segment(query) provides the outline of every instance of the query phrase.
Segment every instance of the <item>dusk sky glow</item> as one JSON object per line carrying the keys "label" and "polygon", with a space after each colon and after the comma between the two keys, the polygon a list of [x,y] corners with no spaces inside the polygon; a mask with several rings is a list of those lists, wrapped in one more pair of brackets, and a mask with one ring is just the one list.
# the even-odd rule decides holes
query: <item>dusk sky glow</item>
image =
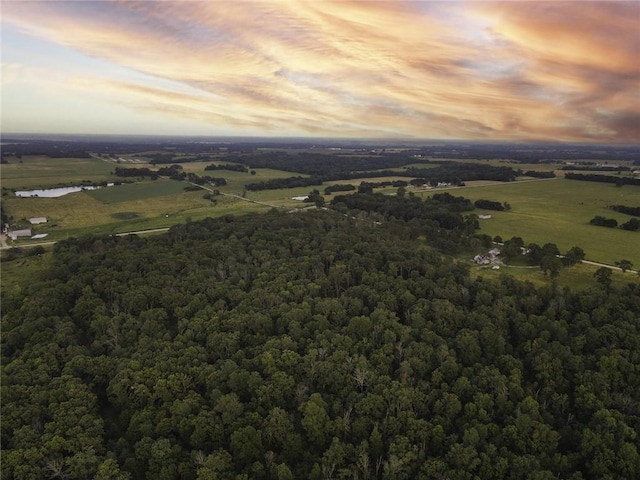
{"label": "dusk sky glow", "polygon": [[543,141],[640,143],[640,2],[598,1],[407,2],[403,1],[68,1],[3,1],[1,5],[2,51],[2,133],[56,133],[245,136],[277,136],[432,139],[487,141]]}

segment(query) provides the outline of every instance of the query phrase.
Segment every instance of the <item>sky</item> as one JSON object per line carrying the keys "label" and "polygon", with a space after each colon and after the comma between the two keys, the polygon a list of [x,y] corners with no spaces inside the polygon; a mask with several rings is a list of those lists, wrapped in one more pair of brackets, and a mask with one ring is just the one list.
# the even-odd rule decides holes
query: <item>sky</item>
{"label": "sky", "polygon": [[274,0],[98,1],[14,0],[1,2],[1,134],[32,133],[380,138],[506,142],[554,142],[640,143],[640,1],[424,1]]}

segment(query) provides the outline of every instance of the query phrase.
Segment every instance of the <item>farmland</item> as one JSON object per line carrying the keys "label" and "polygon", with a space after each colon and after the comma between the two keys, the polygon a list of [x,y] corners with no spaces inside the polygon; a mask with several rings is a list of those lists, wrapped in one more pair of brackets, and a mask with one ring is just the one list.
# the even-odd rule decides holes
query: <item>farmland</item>
{"label": "farmland", "polygon": [[2,188],[30,188],[77,184],[85,180],[89,180],[93,182],[112,181],[116,178],[111,173],[115,167],[111,164],[94,158],[50,158],[42,155],[30,156],[24,156],[20,159],[12,157],[8,164],[2,164]]}
{"label": "farmland", "polygon": [[[392,167],[401,175],[370,178],[366,176],[350,179],[326,181],[320,186],[251,191],[246,189],[247,184],[295,176],[308,177],[303,173],[266,168],[252,168],[250,173],[222,170],[216,171],[213,175],[226,178],[227,184],[216,188],[222,195],[211,195],[213,188],[196,190],[186,181],[140,178],[126,179],[132,182],[112,187],[76,193],[53,199],[35,198],[15,198],[8,189],[43,187],[119,180],[112,174],[116,166],[127,167],[103,154],[88,158],[49,158],[43,155],[23,155],[20,159],[9,156],[9,163],[2,166],[3,205],[12,222],[12,228],[28,227],[27,218],[47,216],[48,222],[34,228],[34,232],[48,234],[48,240],[54,240],[87,233],[107,234],[163,227],[207,217],[267,210],[271,206],[289,208],[301,208],[309,205],[291,198],[306,195],[315,187],[322,193],[325,187],[336,184],[358,185],[363,181],[410,180],[401,174],[405,167],[430,168],[436,164],[417,163],[409,159],[404,167]],[[481,233],[506,239],[516,235],[529,243],[556,243],[562,252],[574,246],[583,247],[588,259],[610,264],[625,258],[640,266],[640,251],[637,247],[639,233],[591,226],[588,221],[596,215],[614,218],[621,224],[631,218],[606,208],[611,204],[640,205],[640,187],[630,186],[619,188],[609,184],[565,180],[561,177],[549,180],[521,177],[515,182],[497,182],[488,180],[468,181],[464,187],[452,189],[450,193],[474,200],[483,199],[509,203],[512,209],[502,212],[477,210],[473,213],[490,213],[492,218],[480,221]],[[204,169],[216,156],[210,160],[181,164],[182,171],[202,176],[213,173]],[[519,171],[557,171],[557,164],[520,164]],[[409,187],[407,191],[424,198],[447,188],[429,189]],[[497,167],[512,163],[496,159],[483,162]],[[395,194],[396,188],[389,187],[376,190],[387,194]],[[281,155],[302,155],[306,150],[301,148]],[[158,168],[153,164],[136,163],[136,167]],[[240,157],[250,165],[252,156]],[[175,159],[184,159],[179,152],[175,152]],[[334,195],[326,195],[325,199],[330,202]],[[123,154],[117,158],[134,158]]]}
{"label": "farmland", "polygon": [[498,235],[505,239],[518,236],[529,242],[542,244],[549,242],[557,244],[562,252],[574,246],[580,246],[587,254],[588,259],[610,264],[625,258],[631,261],[636,265],[640,265],[640,240],[638,232],[631,232],[620,229],[597,227],[589,224],[590,219],[597,215],[614,218],[623,223],[632,217],[611,210],[607,207],[615,204],[640,205],[640,187],[628,186],[618,188],[610,184],[574,181],[559,179],[515,183],[472,186],[451,191],[457,195],[462,195],[472,200],[485,199],[510,203],[511,211],[499,212],[478,210],[478,212],[491,214],[492,218],[480,221],[481,232],[494,236]]}

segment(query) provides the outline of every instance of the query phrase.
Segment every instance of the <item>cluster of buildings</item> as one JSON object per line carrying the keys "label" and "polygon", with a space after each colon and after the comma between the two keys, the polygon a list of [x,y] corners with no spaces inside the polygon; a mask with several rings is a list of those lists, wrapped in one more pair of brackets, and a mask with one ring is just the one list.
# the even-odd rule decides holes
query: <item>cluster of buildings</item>
{"label": "cluster of buildings", "polygon": [[473,259],[473,262],[479,265],[491,266],[492,269],[499,269],[502,262],[499,257],[500,253],[500,249],[496,248],[493,248],[483,255],[481,254],[476,255]]}
{"label": "cluster of buildings", "polygon": [[[40,234],[32,235],[32,228],[25,229],[11,230],[8,224],[4,224],[2,227],[2,233],[7,235],[10,239],[14,241],[19,238],[23,238],[38,239],[44,238],[49,234]],[[36,225],[48,222],[46,217],[35,217],[28,220],[31,225]]]}

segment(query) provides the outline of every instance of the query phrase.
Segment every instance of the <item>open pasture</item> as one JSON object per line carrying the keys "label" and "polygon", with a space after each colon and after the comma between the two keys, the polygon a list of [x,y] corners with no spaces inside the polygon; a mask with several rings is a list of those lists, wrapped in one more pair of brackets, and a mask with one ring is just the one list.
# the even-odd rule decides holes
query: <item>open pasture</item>
{"label": "open pasture", "polygon": [[[507,266],[503,267],[499,270],[493,270],[489,268],[473,266],[470,271],[473,276],[479,276],[496,279],[505,274],[512,276],[522,281],[528,281],[539,287],[542,287],[550,284],[550,277],[544,274],[539,267],[523,266]],[[601,288],[594,276],[599,267],[587,264],[578,264],[568,268],[563,268],[555,280],[558,286],[578,289]],[[632,272],[622,272],[615,269],[611,278],[613,285],[620,288],[631,282],[640,284],[640,276]]]}
{"label": "open pasture", "polygon": [[[75,193],[56,198],[18,198],[9,193],[3,197],[3,204],[14,228],[29,228],[27,218],[46,217],[49,221],[32,229],[34,233],[48,233],[47,241],[86,233],[107,234],[136,230],[165,227],[184,222],[188,219],[196,220],[211,216],[238,214],[270,208],[265,206],[228,196],[216,196],[215,203],[202,197],[212,190],[201,189],[189,192],[184,190],[190,183],[161,178],[157,180],[147,180],[89,191]],[[120,178],[108,176],[114,165],[99,159],[53,159],[45,157],[25,157],[22,165],[3,165],[2,178],[4,187],[24,188],[62,184],[68,185],[81,180],[99,181],[104,180],[116,181]],[[182,164],[185,171],[227,178],[229,184],[219,189],[223,192],[242,195],[245,185],[249,183],[297,175],[293,173],[269,169],[256,169],[256,174],[227,171],[204,171],[205,163]],[[245,192],[248,199],[282,205],[281,199],[288,206],[303,206],[301,202],[290,200],[291,196],[307,194],[310,188],[288,190],[255,192]],[[155,170],[153,165],[139,164],[135,167],[147,166]],[[41,168],[44,174],[38,177]],[[7,173],[10,180],[4,180]]]}
{"label": "open pasture", "polygon": [[182,193],[189,184],[185,182],[165,179],[161,179],[153,181],[148,181],[132,183],[126,183],[110,187],[89,191],[87,192],[90,196],[103,203],[116,203],[141,200],[163,196]]}
{"label": "open pasture", "polygon": [[[559,179],[510,182],[470,182],[463,188],[421,190],[409,186],[408,190],[422,197],[445,191],[474,200],[483,199],[509,203],[513,208],[506,212],[487,211],[493,218],[480,221],[481,232],[506,238],[519,235],[527,242],[556,243],[563,252],[576,245],[584,249],[588,259],[612,264],[624,257],[640,267],[640,233],[589,225],[589,220],[596,215],[617,219],[620,224],[632,217],[607,209],[611,204],[640,205],[640,187],[626,186],[620,188],[607,184]],[[158,179],[67,195],[56,199],[3,197],[4,207],[15,223],[24,223],[28,218],[46,216],[49,223],[34,227],[34,233],[49,233],[49,240],[83,233],[112,233],[170,226],[190,219],[263,210],[270,207],[228,196],[216,196],[215,203],[203,198],[207,190],[185,192],[186,183],[165,179]],[[82,180],[99,181],[116,179],[109,174],[115,166],[99,159],[53,159],[45,157],[25,156],[22,164],[12,163],[2,166],[3,186],[15,188],[69,184]],[[228,185],[218,188],[222,193],[242,195],[248,200],[290,208],[302,208],[309,205],[291,198],[306,195],[316,187],[323,195],[325,187],[334,184],[359,184],[363,181],[376,182],[391,180],[409,180],[405,177],[363,178],[326,182],[322,185],[277,190],[245,191],[245,186],[249,183],[300,175],[295,173],[271,169],[255,169],[255,174],[222,170],[205,172],[208,162],[182,164],[184,171],[228,179]],[[396,187],[377,191],[394,194]],[[327,195],[325,200],[330,201],[333,195]]]}
{"label": "open pasture", "polygon": [[110,174],[114,169],[113,165],[99,159],[93,158],[52,158],[44,156],[30,156],[24,155],[21,160],[14,157],[8,157],[9,163],[1,165],[2,186],[6,188],[13,188],[17,189],[24,188],[47,187],[59,185],[69,185],[79,183],[83,180],[88,180],[94,182],[113,181],[117,178]]}
{"label": "open pasture", "polygon": [[[97,191],[76,193],[57,198],[10,198],[5,200],[5,209],[14,219],[12,223],[27,226],[26,218],[46,216],[49,222],[33,227],[33,233],[49,233],[47,240],[54,240],[87,233],[108,234],[130,231],[165,227],[184,222],[188,219],[196,220],[212,216],[241,213],[266,208],[258,205],[230,197],[215,197],[215,204],[203,197],[205,190],[187,192],[182,189],[187,183],[166,180],[166,183],[172,182],[180,187],[180,191],[161,195],[147,188],[141,189],[149,195],[143,198],[134,198],[132,193],[127,200],[119,199],[112,192],[106,203],[89,194]],[[109,187],[105,192],[112,189],[116,191],[119,187]]]}
{"label": "open pasture", "polygon": [[640,205],[640,187],[634,186],[616,187],[610,184],[559,179],[505,183],[482,186],[472,186],[449,190],[451,194],[475,200],[482,199],[510,203],[512,210],[503,212],[479,210],[475,212],[492,214],[492,218],[480,221],[481,232],[506,239],[516,236],[522,237],[526,243],[534,242],[541,245],[548,242],[557,244],[561,252],[578,245],[586,252],[587,259],[612,264],[622,259],[628,259],[636,266],[640,266],[640,233],[589,225],[589,221],[597,215],[615,219],[621,224],[633,217],[615,212],[607,207],[614,204],[634,206]]}
{"label": "open pasture", "polygon": [[182,164],[183,170],[188,173],[194,173],[202,176],[221,177],[226,179],[228,184],[218,189],[226,193],[242,193],[247,184],[270,180],[277,178],[284,178],[298,176],[307,178],[309,175],[266,168],[262,168],[250,169],[256,172],[255,174],[225,170],[220,170],[206,171],[205,167],[213,162],[200,162],[194,163]]}

